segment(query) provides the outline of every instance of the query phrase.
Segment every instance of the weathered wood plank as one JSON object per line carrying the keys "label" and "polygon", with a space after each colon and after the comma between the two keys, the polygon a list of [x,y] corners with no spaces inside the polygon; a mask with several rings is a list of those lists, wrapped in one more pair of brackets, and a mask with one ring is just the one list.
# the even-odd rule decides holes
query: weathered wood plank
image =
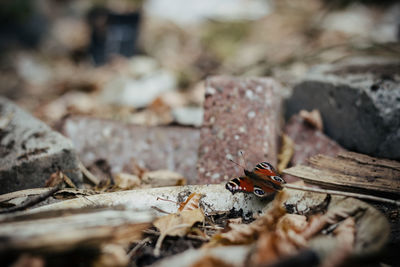
{"label": "weathered wood plank", "polygon": [[325,187],[347,189],[352,189],[358,191],[367,192],[386,193],[400,195],[400,163],[392,160],[380,159],[352,152],[341,152],[335,157],[324,155],[318,155],[313,157],[308,160],[311,166],[298,165],[294,167],[284,170],[284,173],[299,177],[310,183]]}
{"label": "weathered wood plank", "polygon": [[369,191],[376,191],[386,193],[390,193],[399,194],[399,184],[389,180],[382,178],[377,178],[373,183],[361,177],[357,177],[355,176],[342,174],[335,172],[327,170],[321,170],[307,166],[299,165],[285,170],[283,173],[299,177],[312,184],[320,185],[324,187],[334,188],[349,189],[356,189],[356,191],[364,192]]}

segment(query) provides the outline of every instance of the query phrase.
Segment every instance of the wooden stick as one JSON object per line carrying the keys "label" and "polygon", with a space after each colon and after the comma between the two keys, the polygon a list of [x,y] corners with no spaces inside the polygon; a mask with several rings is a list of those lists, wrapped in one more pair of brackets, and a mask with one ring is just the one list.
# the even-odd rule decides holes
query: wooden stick
{"label": "wooden stick", "polygon": [[19,205],[17,205],[13,207],[2,209],[0,210],[0,214],[5,213],[13,212],[23,210],[36,204],[46,199],[61,189],[64,184],[64,180],[60,182],[55,186],[49,189],[49,190],[34,197],[25,201]]}
{"label": "wooden stick", "polygon": [[291,184],[284,184],[283,187],[296,190],[306,191],[320,193],[350,197],[360,198],[361,199],[366,199],[381,202],[389,203],[395,205],[400,206],[400,201],[396,200],[368,195],[356,193],[331,190],[316,188],[300,186],[295,185]]}

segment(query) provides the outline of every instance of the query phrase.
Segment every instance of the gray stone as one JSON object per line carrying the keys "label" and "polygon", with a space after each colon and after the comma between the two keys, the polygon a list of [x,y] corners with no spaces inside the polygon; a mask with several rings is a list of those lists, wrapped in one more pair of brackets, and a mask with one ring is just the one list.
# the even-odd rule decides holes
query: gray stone
{"label": "gray stone", "polygon": [[45,124],[32,116],[18,107],[6,98],[0,97],[0,193],[5,193],[28,188],[43,187],[51,174],[59,170],[63,171],[78,187],[82,182],[82,176],[78,166],[78,159],[75,153],[71,142],[60,134],[52,130]]}
{"label": "gray stone", "polygon": [[322,113],[325,133],[347,149],[379,157],[394,159],[400,159],[400,62],[393,63],[353,64],[315,67],[302,82],[295,86],[293,94],[286,104],[287,118],[303,109],[309,110],[317,109]]}
{"label": "gray stone", "polygon": [[170,126],[166,127],[149,127],[137,125],[130,125],[115,121],[93,118],[82,116],[77,116],[66,119],[61,127],[61,131],[72,140],[82,161],[85,166],[90,166],[101,160],[107,162],[111,169],[111,174],[116,174],[122,172],[135,173],[135,163],[144,169],[155,170],[168,169],[182,174],[187,180],[189,184],[194,183],[197,175],[196,168],[198,145],[199,147],[200,130],[195,128]]}

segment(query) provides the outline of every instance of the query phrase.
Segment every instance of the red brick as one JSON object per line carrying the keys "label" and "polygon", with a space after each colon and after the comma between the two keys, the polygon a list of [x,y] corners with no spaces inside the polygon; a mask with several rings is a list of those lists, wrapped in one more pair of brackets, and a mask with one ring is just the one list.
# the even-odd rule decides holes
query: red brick
{"label": "red brick", "polygon": [[276,166],[277,161],[278,140],[280,128],[281,97],[279,93],[281,86],[275,80],[268,78],[236,78],[224,76],[207,78],[206,85],[206,97],[204,105],[204,119],[201,131],[198,165],[198,182],[202,184],[207,183],[218,183],[243,174],[243,170],[228,160],[230,158],[238,162],[242,150],[245,154],[247,168],[252,168],[260,162],[267,161]]}

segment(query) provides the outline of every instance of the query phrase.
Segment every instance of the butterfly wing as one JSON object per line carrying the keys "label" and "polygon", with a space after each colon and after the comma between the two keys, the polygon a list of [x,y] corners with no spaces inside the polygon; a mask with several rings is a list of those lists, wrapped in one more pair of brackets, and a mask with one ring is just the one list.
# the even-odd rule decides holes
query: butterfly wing
{"label": "butterfly wing", "polygon": [[270,193],[277,191],[271,187],[272,186],[267,185],[261,181],[255,180],[247,176],[242,176],[244,177],[239,177],[231,179],[225,186],[227,190],[229,190],[233,195],[237,192],[253,193],[259,197],[263,197]]}
{"label": "butterfly wing", "polygon": [[257,164],[255,168],[253,169],[253,173],[254,173],[263,178],[265,177],[266,178],[270,176],[278,176],[278,174],[271,164],[267,162],[262,162],[258,164]]}
{"label": "butterfly wing", "polygon": [[230,191],[233,195],[234,194],[237,192],[243,192],[252,193],[254,189],[254,184],[252,180],[248,177],[246,176],[242,176],[244,177],[240,177],[234,178],[227,182],[226,186],[225,184],[226,189]]}
{"label": "butterfly wing", "polygon": [[277,172],[270,163],[266,162],[262,162],[258,164],[255,167],[252,172],[245,170],[245,174],[255,181],[256,184],[260,186],[264,189],[267,187],[271,188],[275,190],[281,190],[282,188],[282,184],[286,183],[286,182],[282,177],[281,178]]}

